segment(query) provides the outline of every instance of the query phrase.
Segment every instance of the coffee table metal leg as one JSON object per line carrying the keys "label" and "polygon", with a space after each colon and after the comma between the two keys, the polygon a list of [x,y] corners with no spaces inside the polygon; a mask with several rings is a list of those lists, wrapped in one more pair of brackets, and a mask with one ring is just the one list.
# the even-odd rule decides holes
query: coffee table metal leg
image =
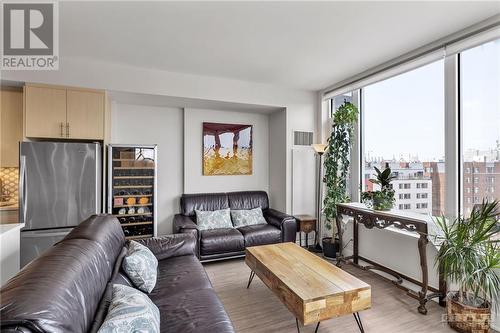
{"label": "coffee table metal leg", "polygon": [[250,274],[247,286],[247,290],[249,288],[252,281],[255,275],[255,272],[252,270]]}
{"label": "coffee table metal leg", "polygon": [[[300,333],[299,323],[297,318],[296,317],[296,322],[297,332]],[[317,333],[320,325],[320,322],[317,323],[317,324],[314,332]]]}
{"label": "coffee table metal leg", "polygon": [[360,315],[357,311],[356,313],[353,313],[353,315],[359,328],[361,333],[364,333],[364,329],[362,323]]}

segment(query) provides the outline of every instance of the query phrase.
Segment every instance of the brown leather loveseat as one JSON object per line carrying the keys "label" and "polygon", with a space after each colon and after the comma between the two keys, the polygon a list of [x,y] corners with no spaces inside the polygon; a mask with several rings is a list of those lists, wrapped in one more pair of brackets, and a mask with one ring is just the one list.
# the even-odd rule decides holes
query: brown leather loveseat
{"label": "brown leather loveseat", "polygon": [[[202,261],[216,260],[231,257],[244,256],[246,247],[283,242],[296,242],[297,223],[294,217],[270,208],[267,193],[263,191],[243,191],[241,192],[215,193],[187,194],[182,195],[180,205],[180,213],[174,217],[174,233],[190,233],[197,239],[197,254]],[[252,209],[261,207],[267,224],[252,225],[236,228],[226,228],[200,231],[197,226],[195,210],[210,211],[223,209],[242,210]]]}
{"label": "brown leather loveseat", "polygon": [[[95,332],[105,317],[102,304],[105,300],[108,283],[132,284],[121,270],[121,261],[126,253],[126,241],[120,224],[116,218],[108,215],[99,215],[90,218],[79,225],[60,242],[55,245],[25,267],[2,287],[0,293],[0,318],[1,332],[33,332],[70,333]],[[214,291],[204,269],[195,255],[196,239],[188,234],[177,234],[143,240],[139,241],[149,248],[158,259],[158,274],[156,286],[148,296],[159,307],[161,332],[207,332],[234,333],[234,328],[221,302]]]}

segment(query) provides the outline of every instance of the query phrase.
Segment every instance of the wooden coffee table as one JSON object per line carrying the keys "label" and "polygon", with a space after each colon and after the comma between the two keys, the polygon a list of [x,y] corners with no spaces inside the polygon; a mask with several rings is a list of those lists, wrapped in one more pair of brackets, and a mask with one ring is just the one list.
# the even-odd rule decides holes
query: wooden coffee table
{"label": "wooden coffee table", "polygon": [[268,288],[272,290],[296,318],[297,329],[300,333],[299,322],[305,325],[317,323],[316,332],[321,321],[348,314],[353,314],[361,332],[364,332],[360,316],[358,312],[371,307],[371,289],[369,285],[312,253],[293,243],[281,243],[277,244],[250,247],[246,249],[245,263],[252,269],[247,286],[249,288],[254,276],[257,275]]}

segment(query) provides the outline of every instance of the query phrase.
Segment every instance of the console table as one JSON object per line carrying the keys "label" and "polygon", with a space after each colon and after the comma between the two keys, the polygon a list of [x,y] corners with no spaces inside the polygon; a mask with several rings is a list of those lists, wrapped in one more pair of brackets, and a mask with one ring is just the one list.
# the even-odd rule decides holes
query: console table
{"label": "console table", "polygon": [[[382,271],[395,277],[397,279],[393,283],[400,288],[406,291],[408,295],[419,301],[418,311],[422,314],[427,314],[426,304],[430,299],[439,297],[439,304],[445,306],[446,283],[440,278],[439,285],[439,290],[428,286],[428,270],[426,252],[426,247],[428,243],[428,226],[427,222],[429,217],[415,213],[409,213],[398,211],[377,211],[367,208],[364,204],[358,203],[344,203],[342,204],[337,204],[337,211],[336,224],[339,235],[339,258],[336,265],[340,267],[342,263],[351,263],[354,265],[366,270],[377,270]],[[418,247],[418,251],[420,259],[420,266],[422,274],[422,281],[418,281],[372,261],[359,255],[358,246],[358,226],[361,222],[368,230],[373,228],[384,229],[390,226],[400,229],[419,234]],[[353,255],[348,257],[342,256],[342,237],[344,230],[343,215],[347,215],[353,217]],[[403,279],[420,286],[421,290],[417,293],[409,288],[402,286]],[[369,263],[369,266],[363,266],[359,265],[359,260]],[[433,292],[428,294],[429,291]]]}

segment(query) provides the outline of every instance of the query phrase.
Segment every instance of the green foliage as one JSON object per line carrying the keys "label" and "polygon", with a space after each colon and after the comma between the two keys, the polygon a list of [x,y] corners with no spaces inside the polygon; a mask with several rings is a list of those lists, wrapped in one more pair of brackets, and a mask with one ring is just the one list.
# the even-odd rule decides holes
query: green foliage
{"label": "green foliage", "polygon": [[394,192],[392,189],[386,189],[382,191],[367,191],[362,193],[361,197],[362,201],[368,208],[372,208],[376,210],[386,211],[392,209],[395,201]]}
{"label": "green foliage", "polygon": [[362,200],[368,208],[372,208],[375,210],[380,210],[384,211],[392,209],[395,201],[394,191],[392,187],[391,183],[393,179],[397,178],[397,176],[393,175],[391,169],[388,167],[381,171],[376,167],[374,167],[376,174],[376,179],[369,179],[370,182],[377,184],[381,186],[381,191],[367,191],[362,193],[361,198]]}
{"label": "green foliage", "polygon": [[460,217],[448,222],[444,217],[435,220],[437,225],[443,233],[435,237],[441,245],[436,258],[436,265],[441,265],[442,275],[459,286],[458,300],[464,304],[475,306],[481,306],[484,299],[490,301],[500,299],[500,278],[495,270],[500,268],[500,250],[499,241],[494,239],[494,235],[498,232],[496,216],[500,210],[499,200],[489,203],[483,201],[481,208],[472,212],[469,218]]}
{"label": "green foliage", "polygon": [[388,166],[385,170],[381,172],[377,167],[374,167],[374,168],[376,172],[376,179],[369,179],[369,181],[375,184],[377,184],[381,186],[382,190],[390,188],[390,184],[392,180],[397,178],[397,176],[393,175],[391,170]]}
{"label": "green foliage", "polygon": [[324,181],[326,185],[326,194],[323,203],[323,212],[325,215],[325,226],[327,230],[331,230],[336,216],[336,204],[346,202],[350,200],[347,194],[347,180],[349,173],[350,159],[350,151],[353,140],[354,124],[357,122],[358,110],[354,104],[345,101],[336,111],[333,116],[333,123],[331,133],[327,143],[328,145],[325,155],[324,165],[325,171]]}

